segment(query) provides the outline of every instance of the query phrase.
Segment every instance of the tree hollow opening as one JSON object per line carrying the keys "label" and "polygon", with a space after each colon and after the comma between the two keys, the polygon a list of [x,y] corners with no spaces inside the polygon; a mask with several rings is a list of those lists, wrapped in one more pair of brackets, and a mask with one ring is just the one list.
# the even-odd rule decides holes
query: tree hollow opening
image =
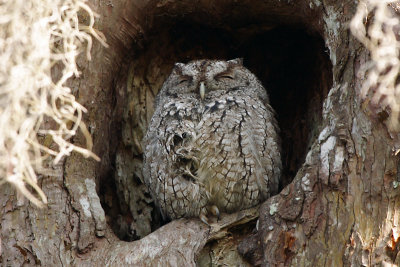
{"label": "tree hollow opening", "polygon": [[113,152],[115,185],[106,182],[102,187],[103,195],[107,186],[119,200],[117,204],[103,200],[103,205],[115,232],[121,239],[129,241],[143,237],[158,228],[163,222],[155,210],[150,197],[141,181],[142,156],[143,150],[141,142],[154,110],[153,104],[154,98],[176,62],[187,62],[194,59],[222,59],[243,58],[244,65],[260,79],[270,96],[271,103],[277,114],[277,118],[281,131],[283,172],[281,180],[280,189],[290,183],[303,162],[312,143],[318,135],[322,121],[322,104],[332,84],[332,67],[322,38],[316,33],[299,24],[240,23],[234,27],[217,26],[183,18],[172,18],[166,23],[163,18],[158,24],[154,22],[152,29],[146,33],[146,39],[139,45],[135,42],[121,66],[120,74],[116,81],[115,93],[116,99],[114,125],[120,131],[115,138],[115,148]]}

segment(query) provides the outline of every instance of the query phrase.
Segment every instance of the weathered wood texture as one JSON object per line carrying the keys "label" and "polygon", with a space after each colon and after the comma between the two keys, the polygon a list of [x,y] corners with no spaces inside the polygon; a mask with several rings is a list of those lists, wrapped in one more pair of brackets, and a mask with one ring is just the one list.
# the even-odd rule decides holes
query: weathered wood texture
{"label": "weathered wood texture", "polygon": [[[54,175],[40,178],[40,183],[48,198],[49,203],[46,209],[37,209],[25,200],[17,197],[16,192],[7,185],[0,188],[1,248],[0,264],[6,266],[33,265],[52,266],[145,266],[188,266],[224,263],[228,265],[305,266],[370,266],[385,262],[400,265],[399,248],[399,197],[398,162],[392,151],[399,146],[396,134],[389,133],[383,123],[372,114],[357,95],[364,75],[360,68],[368,58],[368,53],[349,33],[347,24],[355,11],[355,1],[322,1],[316,0],[282,1],[278,0],[256,1],[177,1],[173,0],[163,1],[136,0],[128,1],[101,1],[93,0],[89,3],[99,15],[97,26],[106,36],[110,48],[105,48],[96,43],[92,50],[92,60],[88,64],[83,57],[78,60],[83,74],[71,82],[79,101],[90,110],[85,118],[94,139],[94,152],[102,158],[101,164],[73,155],[54,168]],[[244,42],[256,34],[266,32],[280,26],[296,29],[300,28],[324,40],[331,65],[321,59],[320,70],[310,70],[317,83],[309,82],[313,90],[308,92],[306,104],[315,108],[297,106],[295,101],[284,109],[295,111],[286,115],[278,114],[288,125],[303,121],[300,117],[287,118],[303,111],[305,132],[301,140],[294,138],[293,144],[310,143],[303,146],[304,153],[287,155],[292,163],[297,156],[300,160],[287,175],[287,183],[294,178],[280,193],[261,205],[257,232],[256,222],[258,213],[256,208],[223,217],[209,228],[196,219],[181,219],[165,225],[150,234],[159,224],[150,199],[140,181],[141,138],[152,113],[152,101],[175,60],[202,56],[225,57],[240,55],[240,49],[223,47],[223,45]],[[175,30],[178,22],[205,26],[214,31],[198,33],[199,39],[186,43]],[[323,100],[322,118],[308,119],[311,115],[318,114]],[[284,125],[282,134],[288,134],[292,130]],[[126,240],[144,238],[131,242],[123,242],[116,235]],[[302,69],[301,61],[296,63],[295,52],[292,60]],[[246,260],[239,258],[236,246]],[[198,47],[185,47],[197,43]],[[292,172],[300,166],[298,174]],[[74,141],[81,142],[78,136]]]}

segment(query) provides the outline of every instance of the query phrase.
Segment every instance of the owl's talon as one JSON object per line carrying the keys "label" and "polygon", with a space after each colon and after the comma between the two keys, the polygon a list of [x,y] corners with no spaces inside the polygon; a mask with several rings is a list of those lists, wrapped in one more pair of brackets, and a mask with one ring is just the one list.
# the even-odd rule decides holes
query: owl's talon
{"label": "owl's talon", "polygon": [[210,226],[208,222],[207,216],[203,213],[202,212],[199,216],[200,220],[206,224],[206,225]]}
{"label": "owl's talon", "polygon": [[218,207],[216,205],[212,205],[210,210],[213,215],[216,216],[217,216],[217,220],[219,221],[220,217],[220,213]]}

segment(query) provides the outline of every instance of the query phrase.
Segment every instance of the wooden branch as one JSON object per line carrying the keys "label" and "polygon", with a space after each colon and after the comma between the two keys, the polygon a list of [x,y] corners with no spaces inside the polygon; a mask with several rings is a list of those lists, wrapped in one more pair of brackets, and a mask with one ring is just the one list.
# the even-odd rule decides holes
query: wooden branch
{"label": "wooden branch", "polygon": [[245,210],[232,214],[223,214],[218,222],[216,218],[211,218],[209,227],[198,219],[181,219],[173,221],[147,236],[141,240],[129,243],[125,242],[113,242],[108,252],[105,264],[111,266],[123,265],[142,266],[196,266],[195,259],[198,254],[207,242],[223,238],[227,235],[230,228],[247,223],[254,220],[258,217],[258,206],[250,209]]}

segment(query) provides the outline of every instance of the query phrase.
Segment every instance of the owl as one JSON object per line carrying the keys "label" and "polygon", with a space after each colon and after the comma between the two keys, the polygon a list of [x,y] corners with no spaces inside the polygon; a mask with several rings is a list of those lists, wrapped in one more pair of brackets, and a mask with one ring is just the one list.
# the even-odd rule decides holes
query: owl
{"label": "owl", "polygon": [[143,173],[144,181],[164,218],[173,219],[184,217],[198,217],[207,224],[209,215],[219,216],[221,212],[230,213],[255,206],[272,195],[277,193],[281,170],[280,143],[277,123],[266,91],[256,76],[243,66],[241,58],[227,61],[217,60],[195,60],[186,64],[176,63],[170,75],[166,80],[155,100],[155,110],[144,139],[144,158]]}

